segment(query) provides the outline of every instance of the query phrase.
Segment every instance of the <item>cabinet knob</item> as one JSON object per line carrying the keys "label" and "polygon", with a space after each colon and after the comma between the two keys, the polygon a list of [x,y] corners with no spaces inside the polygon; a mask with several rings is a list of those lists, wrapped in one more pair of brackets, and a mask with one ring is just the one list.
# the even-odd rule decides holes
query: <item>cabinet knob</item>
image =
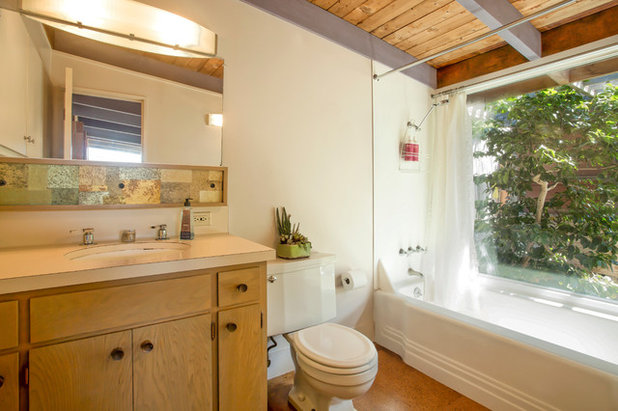
{"label": "cabinet knob", "polygon": [[269,275],[271,276],[268,276],[267,280],[269,281],[267,282],[274,283],[276,280],[277,282],[277,277],[273,275]]}
{"label": "cabinet knob", "polygon": [[141,350],[145,352],[149,352],[153,350],[154,346],[152,342],[147,340],[143,342],[142,342],[140,346]]}
{"label": "cabinet knob", "polygon": [[234,323],[228,323],[226,326],[226,327],[229,332],[233,332],[237,329],[237,325]]}
{"label": "cabinet knob", "polygon": [[4,379],[4,377],[0,375],[0,387],[1,389],[4,384],[5,377]]}
{"label": "cabinet knob", "polygon": [[112,350],[110,355],[112,359],[116,361],[121,360],[124,356],[124,351],[121,349],[123,348],[116,348]]}
{"label": "cabinet knob", "polygon": [[247,291],[248,290],[248,286],[246,284],[242,283],[243,284],[240,284],[236,287],[238,292],[241,293],[243,293]]}

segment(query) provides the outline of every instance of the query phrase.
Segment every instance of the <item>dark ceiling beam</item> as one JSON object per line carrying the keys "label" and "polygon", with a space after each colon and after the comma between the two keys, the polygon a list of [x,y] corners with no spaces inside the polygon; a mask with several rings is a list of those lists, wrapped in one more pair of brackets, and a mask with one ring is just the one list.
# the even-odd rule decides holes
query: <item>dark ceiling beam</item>
{"label": "dark ceiling beam", "polygon": [[[618,5],[575,21],[557,27],[542,33],[543,57],[599,40],[618,34]],[[527,62],[525,58],[509,45],[499,48],[438,69],[438,88],[444,87]]]}
{"label": "dark ceiling beam", "polygon": [[95,41],[60,30],[55,30],[53,49],[70,54],[107,64],[150,75],[210,91],[223,93],[223,80],[214,77],[160,61],[138,54],[122,48]]}
{"label": "dark ceiling beam", "polygon": [[[500,27],[519,19],[524,16],[507,0],[456,0],[460,4],[492,30]],[[541,57],[542,53],[541,42],[541,34],[529,21],[499,34],[499,36],[521,54],[529,60],[535,60]]]}
{"label": "dark ceiling beam", "polygon": [[[357,53],[391,67],[400,67],[418,60],[407,53],[391,45],[379,38],[305,0],[240,0],[266,12],[312,32]],[[436,70],[427,64],[423,64],[411,69],[402,71],[402,73],[432,88],[436,88]]]}

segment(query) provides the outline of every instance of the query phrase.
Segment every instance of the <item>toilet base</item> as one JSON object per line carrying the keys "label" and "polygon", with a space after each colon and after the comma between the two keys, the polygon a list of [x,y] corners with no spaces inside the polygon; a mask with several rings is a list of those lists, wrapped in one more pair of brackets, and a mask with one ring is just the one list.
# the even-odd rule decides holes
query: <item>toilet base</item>
{"label": "toilet base", "polygon": [[289,403],[298,411],[358,411],[354,408],[352,400],[345,400],[334,397],[330,398],[316,395],[313,389],[306,390],[306,385],[301,382],[297,382],[295,376],[295,382],[294,386],[290,392],[288,398]]}
{"label": "toilet base", "polygon": [[[296,347],[289,335],[283,335],[290,343],[291,355],[295,366],[294,385],[288,396],[289,403],[298,411],[356,411],[353,404],[352,399],[364,394],[367,392],[373,383],[377,370],[377,357],[373,369],[373,375],[364,375],[360,378],[352,378],[354,382],[360,381],[362,383],[355,385],[343,385],[333,384],[333,378],[330,379],[331,383],[327,383],[321,380],[316,379],[305,371],[299,364],[296,351]],[[346,384],[350,383],[350,376],[343,376],[340,381]]]}

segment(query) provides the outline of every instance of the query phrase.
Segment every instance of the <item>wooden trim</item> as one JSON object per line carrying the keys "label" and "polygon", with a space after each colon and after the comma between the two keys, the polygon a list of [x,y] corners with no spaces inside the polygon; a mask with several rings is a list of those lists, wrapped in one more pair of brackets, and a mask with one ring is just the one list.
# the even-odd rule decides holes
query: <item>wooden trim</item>
{"label": "wooden trim", "polygon": [[219,205],[225,205],[225,207],[228,203],[228,171],[227,167],[222,167],[224,170],[223,174],[222,189],[222,203]]}
{"label": "wooden trim", "polygon": [[187,165],[148,163],[135,163],[113,162],[108,162],[84,160],[70,160],[50,158],[24,158],[0,157],[0,163],[14,163],[37,164],[60,165],[93,166],[116,167],[152,168],[175,169],[188,169],[222,171],[226,172],[228,167],[218,166],[209,166]]}
{"label": "wooden trim", "polygon": [[[241,1],[298,26],[370,59],[375,60],[390,67],[400,67],[418,60],[409,54],[389,44],[383,40],[311,3],[306,0],[241,0]],[[423,64],[411,69],[402,71],[402,73],[432,88],[436,88],[436,70],[427,64]]]}
{"label": "wooden trim", "polygon": [[[618,5],[608,9],[547,31],[542,34],[543,57],[599,40],[618,34]],[[437,74],[438,89],[451,85],[527,62],[525,58],[510,46],[505,46],[438,69]]]}
{"label": "wooden trim", "polygon": [[[164,208],[180,208],[185,205],[182,203],[174,203],[172,204],[127,204],[105,205],[22,205],[0,206],[0,212],[7,211],[61,211],[94,210],[127,209],[141,209]],[[191,202],[192,207],[216,207],[227,206],[227,203],[223,202],[219,203],[199,203]]]}

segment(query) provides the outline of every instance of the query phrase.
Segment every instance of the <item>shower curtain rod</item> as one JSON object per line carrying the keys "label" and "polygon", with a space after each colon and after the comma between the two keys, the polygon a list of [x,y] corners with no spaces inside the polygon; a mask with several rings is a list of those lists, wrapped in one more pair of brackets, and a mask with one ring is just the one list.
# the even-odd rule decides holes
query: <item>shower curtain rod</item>
{"label": "shower curtain rod", "polygon": [[381,74],[374,74],[373,76],[374,80],[378,80],[383,77],[393,73],[402,71],[419,65],[436,58],[490,37],[534,19],[543,15],[547,14],[565,6],[570,5],[578,0],[566,0],[564,1],[532,14],[521,18],[510,23],[490,31],[474,38],[464,43],[447,49],[424,58],[405,65],[398,68],[392,69]]}

